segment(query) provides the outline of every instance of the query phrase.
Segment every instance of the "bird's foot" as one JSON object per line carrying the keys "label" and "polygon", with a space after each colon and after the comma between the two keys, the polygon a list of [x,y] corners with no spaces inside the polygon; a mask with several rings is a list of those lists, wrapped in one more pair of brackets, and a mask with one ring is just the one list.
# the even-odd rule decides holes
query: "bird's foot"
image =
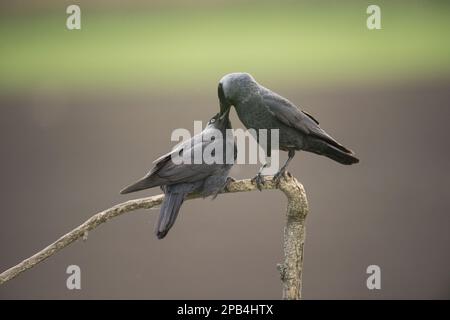
{"label": "bird's foot", "polygon": [[231,183],[236,181],[237,180],[232,177],[227,177],[227,178],[222,188],[220,190],[220,188],[213,194],[212,195],[212,200],[216,199],[219,194],[222,193],[227,192],[231,192],[231,189],[230,191],[229,187]]}
{"label": "bird's foot", "polygon": [[262,176],[261,172],[257,172],[259,173],[253,178],[251,180],[252,183],[255,184],[259,191],[262,191],[262,186],[265,185],[265,181],[263,176]]}
{"label": "bird's foot", "polygon": [[273,177],[273,181],[278,188],[280,184],[282,178],[286,179],[290,174],[291,173],[287,172],[285,168],[281,168]]}
{"label": "bird's foot", "polygon": [[230,184],[236,181],[236,179],[232,177],[227,177],[223,190],[227,192],[228,192],[232,191],[229,188]]}

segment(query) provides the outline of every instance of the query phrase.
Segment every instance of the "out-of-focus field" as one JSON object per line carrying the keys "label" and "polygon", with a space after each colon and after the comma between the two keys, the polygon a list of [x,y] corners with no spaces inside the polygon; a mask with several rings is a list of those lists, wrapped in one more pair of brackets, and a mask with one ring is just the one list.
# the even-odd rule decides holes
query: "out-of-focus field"
{"label": "out-of-focus field", "polygon": [[450,45],[447,33],[450,28],[450,7],[447,2],[402,2],[382,1],[378,3],[382,10],[382,30],[371,31],[366,28],[366,9],[369,3],[365,1],[340,3],[323,2],[315,5],[295,2],[254,2],[196,6],[153,6],[149,4],[143,7],[90,7],[82,2],[82,31],[68,31],[65,26],[67,3],[62,3],[47,10],[34,10],[24,14],[17,10],[0,17],[0,90],[16,90],[36,88],[97,90],[101,88],[142,88],[169,91],[175,86],[180,90],[217,82],[219,75],[233,71],[248,71],[259,77],[270,77],[274,83],[320,85],[347,82],[398,80],[446,75],[450,72]]}
{"label": "out-of-focus field", "polygon": [[[304,299],[448,299],[450,295],[450,224],[448,122],[450,115],[450,1],[375,1],[381,8],[383,30],[369,31],[366,27],[366,8],[373,1],[315,1],[161,0],[77,0],[82,10],[82,31],[66,30],[66,7],[76,1],[46,0],[0,1],[0,205],[0,272],[16,264],[89,218],[94,213],[131,198],[160,194],[158,187],[124,197],[118,191],[145,174],[155,160],[176,144],[169,138],[176,127],[192,130],[194,120],[206,121],[218,111],[217,84],[220,77],[232,71],[250,71],[260,83],[283,95],[316,117],[327,132],[355,152],[362,162],[353,166],[343,166],[324,157],[299,151],[288,170],[304,184],[309,200],[303,281]],[[79,241],[0,288],[0,299],[107,299],[280,299],[281,285],[276,265],[281,261],[286,198],[278,191],[221,195],[215,200],[186,201],[170,234],[161,242],[152,234],[159,210],[144,210],[118,218],[90,233],[87,242]],[[82,271],[82,290],[66,290],[67,265],[78,264]],[[382,290],[367,290],[367,265],[378,264],[382,271]],[[237,179],[255,176],[258,165],[235,165],[230,174]],[[234,128],[243,127],[233,109],[230,116]]]}

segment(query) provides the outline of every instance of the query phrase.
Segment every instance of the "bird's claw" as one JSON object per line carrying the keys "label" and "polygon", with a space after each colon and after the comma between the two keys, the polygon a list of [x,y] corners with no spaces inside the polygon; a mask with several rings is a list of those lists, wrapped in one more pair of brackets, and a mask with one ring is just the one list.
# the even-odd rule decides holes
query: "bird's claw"
{"label": "bird's claw", "polygon": [[222,188],[216,191],[212,196],[212,200],[216,199],[219,194],[222,193],[227,192],[231,192],[231,189],[230,191],[229,187],[231,183],[236,181],[237,180],[232,177],[227,177],[227,178]]}
{"label": "bird's claw", "polygon": [[280,184],[282,178],[286,178],[285,179],[290,175],[285,169],[283,169],[279,171],[273,176],[273,181],[278,188]]}
{"label": "bird's claw", "polygon": [[224,191],[229,192],[230,192],[229,185],[230,187],[231,183],[235,182],[237,180],[232,177],[227,177],[224,187]]}
{"label": "bird's claw", "polygon": [[260,191],[262,191],[262,186],[265,185],[265,181],[261,173],[258,173],[255,177],[251,179],[251,182],[256,185],[257,189]]}

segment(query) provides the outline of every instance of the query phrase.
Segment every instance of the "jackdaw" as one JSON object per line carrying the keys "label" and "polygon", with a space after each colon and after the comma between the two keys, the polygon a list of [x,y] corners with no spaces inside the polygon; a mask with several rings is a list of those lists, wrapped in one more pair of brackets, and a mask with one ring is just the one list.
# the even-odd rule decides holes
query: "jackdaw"
{"label": "jackdaw", "polygon": [[[176,146],[168,153],[154,161],[155,166],[147,175],[135,183],[123,189],[120,193],[125,194],[150,188],[160,186],[165,195],[163,202],[160,209],[160,213],[155,232],[158,239],[164,238],[175,222],[181,206],[187,195],[191,193],[198,193],[203,197],[213,196],[213,200],[234,178],[227,177],[237,155],[236,146],[232,137],[227,136],[226,129],[232,129],[227,112],[213,116],[201,133]],[[209,149],[210,153],[205,152],[210,158],[207,164],[203,155],[204,151]],[[195,154],[200,154],[200,161],[195,159]]]}
{"label": "jackdaw", "polygon": [[[224,76],[220,81],[218,87],[218,93],[221,113],[226,113],[234,105],[238,116],[242,123],[249,129],[256,129],[258,143],[259,141],[258,129],[279,129],[279,149],[288,152],[288,159],[273,178],[278,183],[284,174],[289,163],[294,156],[296,150],[304,150],[325,156],[345,165],[350,165],[359,162],[353,152],[339,143],[319,127],[319,122],[310,114],[301,110],[290,101],[257,83],[255,79],[249,73],[232,73]],[[263,181],[261,174],[262,170],[267,164],[260,168],[258,175],[254,178],[259,189]],[[267,151],[270,157],[270,144]]]}

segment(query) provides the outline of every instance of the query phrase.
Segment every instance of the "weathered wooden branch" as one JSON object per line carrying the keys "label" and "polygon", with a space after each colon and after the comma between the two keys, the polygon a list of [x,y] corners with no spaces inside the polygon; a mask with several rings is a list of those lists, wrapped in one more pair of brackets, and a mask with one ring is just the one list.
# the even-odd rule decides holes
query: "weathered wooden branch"
{"label": "weathered wooden branch", "polygon": [[[284,232],[284,262],[278,265],[283,286],[283,299],[301,299],[303,257],[305,236],[305,219],[308,212],[308,206],[305,192],[303,186],[293,177],[288,173],[278,186],[272,181],[272,177],[265,177],[264,182],[263,189],[279,189],[287,196],[288,202],[286,216],[287,214],[287,220]],[[117,205],[96,214],[79,226],[63,236],[42,250],[0,274],[0,285],[14,278],[23,272],[31,268],[77,240],[86,237],[88,232],[111,219],[120,215],[140,209],[149,209],[160,205],[164,198],[163,194],[155,196],[132,200]],[[230,183],[224,193],[228,193],[245,192],[257,190],[255,184],[249,179],[235,181]],[[194,194],[187,197],[193,199],[200,198],[199,195]]]}

